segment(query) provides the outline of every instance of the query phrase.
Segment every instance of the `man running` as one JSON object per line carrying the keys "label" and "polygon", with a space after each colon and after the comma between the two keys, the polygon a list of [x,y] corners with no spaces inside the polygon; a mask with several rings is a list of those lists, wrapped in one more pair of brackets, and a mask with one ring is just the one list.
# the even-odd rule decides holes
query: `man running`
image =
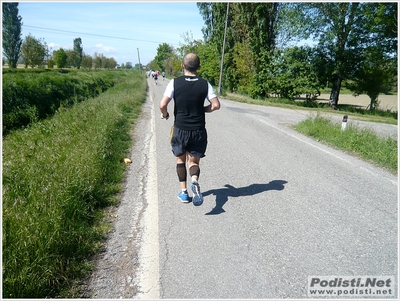
{"label": "man running", "polygon": [[[220,103],[217,96],[209,82],[197,75],[197,72],[200,68],[200,59],[195,53],[189,53],[184,57],[182,67],[184,72],[183,76],[173,79],[168,84],[160,103],[161,118],[169,119],[169,114],[167,108],[170,101],[174,98],[174,124],[171,131],[171,141],[172,151],[176,158],[176,169],[181,189],[177,197],[183,202],[186,203],[190,202],[187,190],[187,175],[186,162],[191,179],[191,189],[193,193],[192,203],[196,206],[203,204],[203,199],[198,181],[200,173],[200,158],[204,158],[207,145],[207,132],[205,126],[205,113],[210,113],[220,108]],[[209,101],[210,105],[204,106],[205,99]]]}
{"label": "man running", "polygon": [[155,85],[157,85],[158,75],[157,70],[155,73],[154,71],[154,77],[153,75]]}

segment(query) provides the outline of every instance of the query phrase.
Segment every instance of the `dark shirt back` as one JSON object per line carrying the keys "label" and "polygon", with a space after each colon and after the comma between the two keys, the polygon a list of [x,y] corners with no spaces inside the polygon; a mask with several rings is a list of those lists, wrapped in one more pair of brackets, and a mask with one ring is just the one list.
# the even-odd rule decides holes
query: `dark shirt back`
{"label": "dark shirt back", "polygon": [[174,99],[175,105],[174,109],[175,121],[174,125],[178,128],[185,130],[196,130],[205,128],[205,121],[204,102],[208,94],[208,82],[199,76],[182,76],[174,79]]}

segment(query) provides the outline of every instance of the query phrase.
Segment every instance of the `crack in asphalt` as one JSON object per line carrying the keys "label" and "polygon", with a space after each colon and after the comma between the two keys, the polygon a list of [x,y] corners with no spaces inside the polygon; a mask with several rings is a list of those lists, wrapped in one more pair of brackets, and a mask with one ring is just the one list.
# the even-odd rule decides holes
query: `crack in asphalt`
{"label": "crack in asphalt", "polygon": [[[163,263],[162,264],[162,270],[165,270],[165,268],[169,260],[170,248],[169,250],[168,240],[170,240],[170,234],[173,226],[175,222],[175,215],[172,215],[171,218],[169,226],[165,234],[163,239],[164,245],[164,252],[165,259]],[[162,281],[160,279],[160,296],[161,298],[164,294],[164,286]]]}

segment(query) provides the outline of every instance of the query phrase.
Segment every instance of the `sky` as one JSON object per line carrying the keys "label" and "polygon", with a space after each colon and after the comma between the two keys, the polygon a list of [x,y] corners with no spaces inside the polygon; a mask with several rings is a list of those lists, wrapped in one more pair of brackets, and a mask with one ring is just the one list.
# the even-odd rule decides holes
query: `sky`
{"label": "sky", "polygon": [[91,56],[96,52],[108,58],[113,57],[120,65],[130,61],[134,65],[138,63],[145,65],[154,59],[159,45],[165,43],[177,48],[185,42],[184,36],[188,34],[194,39],[203,39],[202,29],[205,25],[195,2],[161,1],[157,2],[149,1],[67,1],[35,2],[19,1],[19,14],[22,18],[22,39],[29,35],[46,42],[51,52],[60,49],[73,50],[73,39],[81,38],[84,53]]}

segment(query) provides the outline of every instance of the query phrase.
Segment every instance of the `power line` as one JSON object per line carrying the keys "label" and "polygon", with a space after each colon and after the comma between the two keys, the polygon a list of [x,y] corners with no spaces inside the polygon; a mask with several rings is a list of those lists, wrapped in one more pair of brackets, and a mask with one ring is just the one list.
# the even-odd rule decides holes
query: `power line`
{"label": "power line", "polygon": [[41,27],[34,26],[22,25],[22,27],[38,29],[40,29],[49,31],[66,33],[73,34],[82,35],[93,36],[98,37],[115,39],[131,41],[142,42],[147,43],[162,44],[162,42],[150,41],[140,40],[128,38],[118,37],[103,35],[94,34],[90,33],[83,33],[79,32],[71,31],[56,29]]}

